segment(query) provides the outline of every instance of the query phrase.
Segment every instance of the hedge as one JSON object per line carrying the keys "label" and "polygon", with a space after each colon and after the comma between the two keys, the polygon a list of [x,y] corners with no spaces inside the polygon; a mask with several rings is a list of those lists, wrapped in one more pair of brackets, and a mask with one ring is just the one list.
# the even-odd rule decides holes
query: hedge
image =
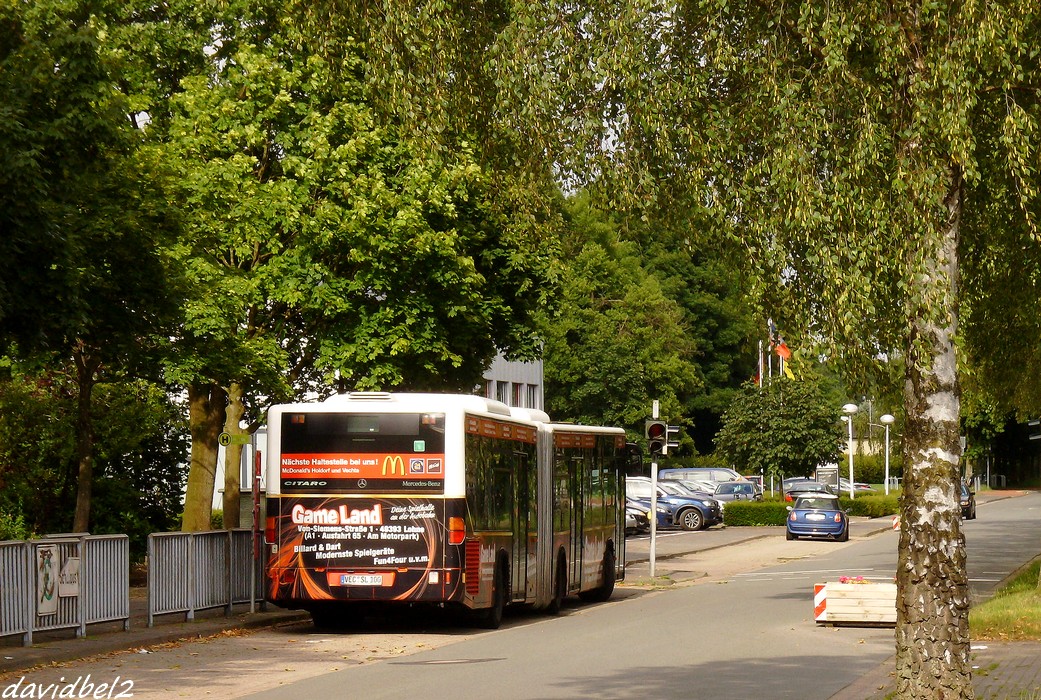
{"label": "hedge", "polygon": [[740,500],[724,503],[724,524],[728,526],[749,526],[784,525],[788,514],[786,507],[791,504],[781,501],[773,501],[769,500],[760,502]]}
{"label": "hedge", "polygon": [[[724,524],[728,526],[755,526],[784,525],[788,514],[787,508],[793,503],[779,500],[766,500],[761,502],[751,501],[733,501],[724,503]],[[844,496],[839,499],[841,509],[848,510],[850,516],[862,516],[874,518],[893,515],[899,513],[899,503],[897,494],[889,495],[869,495],[859,496],[852,500]]]}
{"label": "hedge", "polygon": [[851,499],[847,496],[840,496],[840,507],[848,511],[850,515],[870,517],[874,518],[899,514],[899,497],[894,493],[889,495],[864,495]]}

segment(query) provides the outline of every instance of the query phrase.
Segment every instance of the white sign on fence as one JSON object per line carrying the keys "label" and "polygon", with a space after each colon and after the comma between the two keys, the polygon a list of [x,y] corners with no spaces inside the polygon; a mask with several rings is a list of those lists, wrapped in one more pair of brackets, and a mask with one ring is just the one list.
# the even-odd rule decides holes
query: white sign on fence
{"label": "white sign on fence", "polygon": [[79,597],[79,583],[80,561],[79,557],[69,557],[64,562],[62,566],[58,582],[58,593],[59,597]]}

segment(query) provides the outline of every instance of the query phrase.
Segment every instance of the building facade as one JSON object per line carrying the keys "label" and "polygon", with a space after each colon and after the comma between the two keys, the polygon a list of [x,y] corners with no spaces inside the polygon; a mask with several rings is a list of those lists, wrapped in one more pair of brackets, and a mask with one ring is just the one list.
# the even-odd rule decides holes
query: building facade
{"label": "building facade", "polygon": [[544,410],[543,371],[542,359],[532,362],[510,362],[498,355],[484,376],[484,397],[494,399],[513,407],[527,408]]}

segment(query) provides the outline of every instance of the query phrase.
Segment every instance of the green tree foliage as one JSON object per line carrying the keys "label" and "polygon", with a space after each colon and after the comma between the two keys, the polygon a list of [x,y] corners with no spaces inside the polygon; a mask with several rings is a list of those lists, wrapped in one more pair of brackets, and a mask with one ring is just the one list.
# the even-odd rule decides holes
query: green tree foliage
{"label": "green tree foliage", "polygon": [[756,348],[764,323],[749,302],[740,264],[726,251],[705,244],[703,230],[709,223],[693,213],[674,212],[666,219],[657,218],[650,222],[638,221],[628,226],[624,236],[638,243],[643,265],[660,281],[664,294],[682,307],[685,327],[694,345],[698,384],[681,396],[685,426],[684,435],[691,438],[697,452],[710,453],[724,413],[741,385],[757,374]]}
{"label": "green tree foliage", "polygon": [[[514,357],[532,357],[537,349],[532,316],[548,297],[554,254],[546,229],[553,218],[532,211],[478,162],[472,146],[460,136],[449,149],[431,152],[403,139],[394,124],[380,119],[363,98],[364,54],[354,40],[313,23],[309,6],[253,2],[233,6],[222,20],[220,41],[203,71],[183,78],[171,99],[165,130],[150,129],[155,150],[174,175],[176,195],[184,204],[176,256],[193,284],[169,377],[189,387],[193,452],[185,510],[185,529],[208,528],[218,432],[240,426],[225,424],[228,396],[243,398],[247,423],[258,421],[266,402],[287,398],[302,390],[424,388],[472,389],[497,350]],[[225,524],[238,509],[226,503]]]}
{"label": "green tree foliage", "polygon": [[[91,533],[124,533],[129,534],[134,558],[144,557],[148,533],[172,529],[178,522],[184,478],[183,458],[187,445],[178,407],[173,405],[163,388],[144,382],[110,382],[99,385],[93,405],[97,427],[94,497]],[[21,523],[11,534],[72,532],[79,464],[75,452],[78,389],[72,368],[64,372],[26,370],[24,365],[8,362],[0,387],[0,511],[6,521]]]}
{"label": "green tree foliage", "polygon": [[566,265],[561,284],[561,296],[555,313],[543,321],[545,386],[547,410],[555,419],[587,423],[621,425],[640,433],[653,399],[661,401],[661,414],[678,423],[683,413],[685,399],[700,385],[695,358],[697,343],[685,325],[683,309],[664,293],[657,278],[642,268],[636,244],[618,238],[617,227],[605,216],[587,208],[581,200],[571,205],[571,232],[564,245]]}
{"label": "green tree foliage", "polygon": [[843,434],[843,428],[819,383],[810,372],[802,372],[799,380],[775,379],[760,387],[756,384],[746,384],[736,396],[723,417],[723,425],[716,439],[716,448],[734,468],[744,473],[762,474],[765,478],[779,480],[789,476],[810,476],[818,466],[837,461]]}
{"label": "green tree foliage", "polygon": [[[491,101],[493,125],[492,132],[511,130],[532,153],[549,152],[563,177],[596,184],[596,190],[648,212],[662,211],[674,200],[714,216],[713,240],[741,250],[762,304],[792,338],[813,339],[856,376],[883,354],[898,351],[905,362],[904,489],[900,553],[897,640],[898,691],[902,697],[971,696],[967,618],[968,599],[956,488],[960,433],[957,337],[961,337],[1002,400],[1036,401],[1039,392],[1017,392],[1010,369],[1036,360],[1040,342],[1035,303],[1021,325],[1009,321],[1036,296],[1039,102],[1036,81],[1041,24],[1036,4],[1020,0],[999,4],[968,1],[896,5],[867,3],[755,3],[703,0],[678,3],[545,0],[475,11],[470,6],[423,2],[424,11],[387,11],[384,50],[382,83],[403,116],[442,114]],[[445,58],[468,67],[432,88],[433,67]],[[425,79],[412,83],[393,68],[413,63]],[[993,346],[996,335],[1023,353]]]}
{"label": "green tree foliage", "polygon": [[75,488],[75,392],[68,378],[61,374],[53,375],[23,374],[7,362],[5,376],[0,383],[0,511],[15,517],[21,516],[28,531],[39,533],[71,531]]}
{"label": "green tree foliage", "polygon": [[735,390],[754,373],[754,353],[749,352],[749,321],[734,270],[720,256],[693,248],[684,222],[671,229],[652,229],[647,222],[598,211],[584,192],[567,199],[567,225],[564,239],[562,293],[556,314],[547,315],[543,323],[547,402],[553,417],[624,425],[639,434],[653,398],[663,401],[662,415],[684,428],[678,455],[692,450],[710,452],[719,421]]}
{"label": "green tree foliage", "polygon": [[0,7],[0,21],[6,29],[0,55],[0,85],[4,114],[0,145],[10,166],[1,177],[13,178],[0,199],[0,219],[5,227],[2,246],[10,246],[0,265],[13,265],[0,282],[0,341],[19,354],[38,353],[75,366],[77,382],[75,446],[78,467],[74,530],[89,530],[94,468],[94,426],[92,396],[95,385],[124,371],[141,371],[152,344],[176,310],[176,297],[167,286],[168,267],[157,232],[162,233],[167,212],[162,195],[151,183],[149,162],[135,159],[139,138],[127,116],[127,104],[111,84],[112,57],[104,42],[104,21],[98,21],[93,5],[80,3],[4,3]]}
{"label": "green tree foliage", "polygon": [[184,457],[188,449],[188,437],[182,407],[173,402],[165,387],[139,380],[131,382],[110,383],[99,385],[97,403],[97,456],[98,478],[95,488],[96,513],[93,520],[93,533],[124,533],[130,537],[132,551],[136,557],[144,557],[148,534],[178,529],[187,472]]}

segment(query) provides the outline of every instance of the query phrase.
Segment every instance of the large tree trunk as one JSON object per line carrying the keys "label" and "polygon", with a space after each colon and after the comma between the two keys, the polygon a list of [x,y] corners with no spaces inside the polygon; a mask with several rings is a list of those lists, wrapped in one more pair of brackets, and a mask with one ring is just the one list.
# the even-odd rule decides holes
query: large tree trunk
{"label": "large tree trunk", "polygon": [[89,532],[90,513],[92,500],[94,433],[92,414],[92,392],[97,379],[96,374],[100,364],[100,359],[86,351],[82,345],[78,345],[72,352],[77,372],[77,386],[76,455],[78,466],[77,491],[72,532]]}
{"label": "large tree trunk", "polygon": [[218,438],[223,428],[227,401],[227,392],[217,384],[193,385],[189,386],[189,418],[191,437],[191,458],[185,502],[182,530],[188,532],[209,530],[211,526],[211,517],[218,449]]}
{"label": "large tree trunk", "polygon": [[[240,527],[240,475],[239,471],[241,462],[242,445],[236,442],[225,446],[225,471],[223,497],[223,519],[226,530]],[[242,400],[243,393],[241,384],[234,382],[229,386],[228,399],[224,431],[230,434],[242,434],[240,423],[245,410]]]}
{"label": "large tree trunk", "polygon": [[941,239],[932,244],[933,262],[920,290],[926,300],[915,310],[906,360],[904,455],[910,470],[905,470],[901,507],[896,638],[897,694],[900,698],[972,699],[968,619],[969,597],[958,488],[960,448],[959,431],[960,400],[954,339],[957,328],[958,303],[957,247],[962,187],[960,171],[953,165],[947,202],[949,218]]}

